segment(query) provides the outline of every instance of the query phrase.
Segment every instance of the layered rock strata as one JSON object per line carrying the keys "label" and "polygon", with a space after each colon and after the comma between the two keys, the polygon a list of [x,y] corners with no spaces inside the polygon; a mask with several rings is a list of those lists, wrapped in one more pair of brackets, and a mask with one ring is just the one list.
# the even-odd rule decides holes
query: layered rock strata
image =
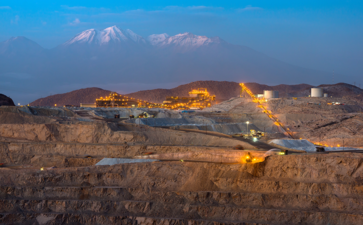
{"label": "layered rock strata", "polygon": [[318,154],[310,155],[270,156],[264,163],[254,164],[231,164],[164,162],[87,167],[82,168],[55,169],[48,171],[31,170],[27,171],[10,171],[0,174],[0,222],[11,224],[115,224],[119,223],[130,224],[170,223],[177,224],[208,224],[213,223],[234,224],[238,223],[251,224],[361,224],[363,220],[362,212],[363,180],[363,158],[358,154]]}

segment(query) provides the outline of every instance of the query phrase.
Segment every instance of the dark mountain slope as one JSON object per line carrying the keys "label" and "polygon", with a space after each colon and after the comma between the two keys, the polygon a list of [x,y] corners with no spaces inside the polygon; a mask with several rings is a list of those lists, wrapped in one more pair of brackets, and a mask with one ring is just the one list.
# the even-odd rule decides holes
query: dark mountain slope
{"label": "dark mountain slope", "polygon": [[0,95],[0,106],[15,106],[15,105],[12,99],[5,95],[1,94]]}
{"label": "dark mountain slope", "polygon": [[71,105],[80,105],[80,103],[95,103],[95,99],[100,97],[103,96],[108,96],[110,93],[110,91],[99,88],[91,87],[93,88],[88,88],[76,90],[68,93],[52,95],[44,98],[39,99],[29,104],[32,106],[53,106],[57,103],[57,106]]}

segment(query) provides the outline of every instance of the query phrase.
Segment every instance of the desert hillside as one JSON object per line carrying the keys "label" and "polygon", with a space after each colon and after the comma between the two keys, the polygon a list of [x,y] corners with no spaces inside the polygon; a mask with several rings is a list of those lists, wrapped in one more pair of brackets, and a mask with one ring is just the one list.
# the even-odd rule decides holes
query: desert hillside
{"label": "desert hillside", "polygon": [[[126,95],[135,98],[157,103],[162,103],[167,96],[188,96],[188,92],[193,89],[202,88],[206,88],[211,94],[216,95],[218,101],[223,101],[237,96],[240,94],[241,88],[238,83],[225,81],[196,81],[170,89],[157,89],[140,91],[128,94]],[[29,104],[32,106],[54,106],[55,103],[60,106],[65,105],[78,105],[81,103],[94,103],[96,98],[109,95],[111,91],[93,87],[94,88],[89,88],[81,89],[66,93],[54,95],[39,99]],[[275,90],[279,91],[280,97],[298,97],[310,95],[310,89],[312,85],[305,84],[289,85],[284,84],[273,86],[255,83],[246,83],[246,86],[250,88],[253,93],[263,93],[263,90]],[[337,83],[339,84],[327,85],[321,85],[318,87],[323,87],[325,93],[329,93],[329,96],[339,97],[348,96],[357,98],[361,98],[363,90],[355,86],[343,83]]]}
{"label": "desert hillside", "polygon": [[92,88],[88,88],[76,90],[68,93],[52,95],[44,98],[41,98],[30,103],[31,106],[54,106],[56,103],[58,106],[69,105],[80,105],[80,103],[94,103],[96,98],[109,95],[110,91],[99,88],[93,87]]}

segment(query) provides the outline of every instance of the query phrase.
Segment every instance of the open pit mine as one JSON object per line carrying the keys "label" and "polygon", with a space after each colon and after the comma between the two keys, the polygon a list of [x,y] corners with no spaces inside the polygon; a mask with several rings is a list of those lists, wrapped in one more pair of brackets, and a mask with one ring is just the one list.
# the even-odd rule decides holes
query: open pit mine
{"label": "open pit mine", "polygon": [[[358,98],[326,96],[323,88],[311,90],[310,97],[280,97],[276,91],[266,90],[264,94],[254,93],[242,83],[240,95],[217,104],[213,102],[215,97],[208,94],[193,93],[187,98],[175,97],[165,100],[166,107],[153,107],[145,101],[127,98],[114,93],[104,99],[97,99],[97,107],[41,107],[4,105],[0,107],[0,224],[91,224],[243,224],[247,225],[266,224],[309,224],[334,225],[363,224],[363,100]],[[178,110],[172,110],[170,105],[177,106]],[[126,103],[135,107],[125,107]],[[191,107],[185,109],[187,102]]]}

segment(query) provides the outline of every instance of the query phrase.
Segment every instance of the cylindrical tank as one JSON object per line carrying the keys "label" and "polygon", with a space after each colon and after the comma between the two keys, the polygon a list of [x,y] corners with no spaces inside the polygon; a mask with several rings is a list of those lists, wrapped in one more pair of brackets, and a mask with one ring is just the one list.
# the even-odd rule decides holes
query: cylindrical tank
{"label": "cylindrical tank", "polygon": [[324,97],[328,97],[328,94],[326,93],[324,93]]}
{"label": "cylindrical tank", "polygon": [[323,97],[323,89],[321,88],[311,88],[311,97]]}
{"label": "cylindrical tank", "polygon": [[275,98],[279,98],[279,93],[278,91],[270,90],[264,90],[264,98],[267,99]]}

